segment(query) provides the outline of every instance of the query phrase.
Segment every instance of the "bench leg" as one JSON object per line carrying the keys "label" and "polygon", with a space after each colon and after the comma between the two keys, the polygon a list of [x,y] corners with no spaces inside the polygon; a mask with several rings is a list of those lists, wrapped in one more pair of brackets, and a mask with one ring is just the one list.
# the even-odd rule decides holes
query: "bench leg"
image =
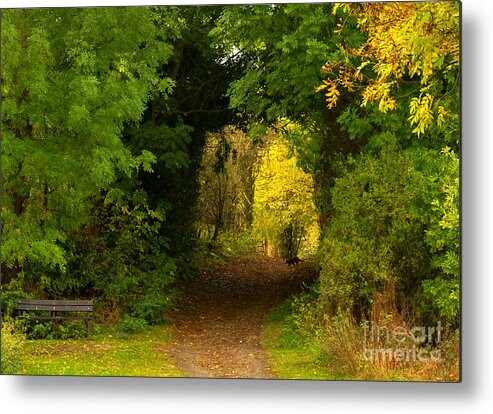
{"label": "bench leg", "polygon": [[58,321],[56,317],[56,311],[52,312],[53,321],[52,330],[54,339],[56,338],[56,334],[58,330]]}
{"label": "bench leg", "polygon": [[86,319],[87,333],[87,337],[89,340],[90,336],[90,319]]}

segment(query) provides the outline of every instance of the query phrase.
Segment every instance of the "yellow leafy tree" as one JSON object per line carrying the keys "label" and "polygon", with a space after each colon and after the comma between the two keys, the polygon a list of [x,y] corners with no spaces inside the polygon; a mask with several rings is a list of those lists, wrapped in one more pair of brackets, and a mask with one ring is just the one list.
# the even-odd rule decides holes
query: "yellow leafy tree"
{"label": "yellow leafy tree", "polygon": [[254,188],[254,230],[257,236],[263,240],[268,255],[291,257],[299,254],[303,256],[314,251],[317,245],[319,232],[317,216],[312,198],[313,192],[313,178],[298,167],[296,154],[291,154],[287,143],[282,137],[270,131],[267,137],[265,146],[256,173]]}
{"label": "yellow leafy tree", "polygon": [[[357,86],[361,91],[361,105],[365,106],[369,103],[377,103],[380,111],[385,112],[395,109],[400,85],[403,81],[418,80],[419,87],[409,103],[409,122],[415,134],[420,135],[434,123],[441,127],[448,116],[457,116],[448,106],[446,94],[437,93],[435,87],[440,79],[449,76],[452,83],[458,82],[459,52],[459,2],[403,2],[355,3],[336,4],[333,9],[333,13],[339,16],[340,22],[337,31],[342,34],[345,29],[345,23],[350,18],[356,21],[357,27],[365,36],[365,40],[359,47],[353,48],[341,46],[342,59],[329,62],[321,69],[327,77],[317,91],[324,90],[328,108],[332,108],[337,104],[341,87],[353,92]],[[371,68],[373,72],[370,76],[364,69]]]}

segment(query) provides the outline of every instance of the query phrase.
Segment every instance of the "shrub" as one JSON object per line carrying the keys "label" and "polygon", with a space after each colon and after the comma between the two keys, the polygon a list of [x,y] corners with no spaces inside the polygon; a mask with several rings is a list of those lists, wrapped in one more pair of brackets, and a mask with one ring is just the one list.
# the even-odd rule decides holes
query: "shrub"
{"label": "shrub", "polygon": [[438,270],[435,278],[423,281],[422,285],[424,297],[431,303],[438,316],[444,318],[458,326],[458,317],[460,304],[459,277],[460,260],[459,253],[460,234],[459,229],[459,157],[451,150],[445,147],[436,161],[438,171],[435,175],[434,179],[436,183],[432,203],[432,210],[430,218],[430,225],[426,232],[426,241],[433,255],[431,265]]}
{"label": "shrub", "polygon": [[257,249],[257,244],[256,240],[252,237],[250,229],[247,229],[240,232],[236,231],[230,231],[222,233],[218,236],[217,244],[221,253],[227,256],[232,256],[242,254],[254,254]]}
{"label": "shrub", "polygon": [[107,196],[104,202],[94,214],[94,219],[101,229],[101,234],[88,240],[81,240],[84,249],[71,263],[74,274],[79,274],[91,296],[100,304],[100,316],[105,320],[115,322],[119,320],[123,314],[130,314],[144,319],[151,324],[160,323],[163,318],[163,312],[169,307],[175,292],[171,285],[178,273],[176,261],[166,253],[169,247],[169,241],[160,235],[160,230],[164,220],[164,211],[150,209],[147,204],[146,195],[136,191],[131,198],[114,189]]}
{"label": "shrub", "polygon": [[76,339],[85,338],[87,335],[87,327],[83,321],[63,321],[62,323],[58,323],[55,330],[53,328],[53,321],[31,323],[28,321],[22,321],[27,338],[36,340],[37,339]]}
{"label": "shrub", "polygon": [[424,319],[435,315],[454,322],[458,311],[458,164],[452,155],[441,155],[435,150],[412,149],[403,150],[394,143],[387,143],[377,154],[367,153],[349,161],[346,171],[337,179],[332,192],[333,217],[324,233],[320,294],[320,300],[326,313],[334,315],[338,308],[349,311],[358,319],[369,318],[377,303],[383,313],[398,312],[417,319]]}
{"label": "shrub", "polygon": [[34,324],[31,328],[27,328],[27,337],[30,339],[52,339],[52,333],[53,329],[52,324],[51,322],[46,322],[42,323],[38,323]]}
{"label": "shrub", "polygon": [[131,308],[136,317],[145,321],[149,324],[152,325],[158,324],[164,320],[164,311],[169,308],[172,301],[175,297],[174,293],[167,291],[164,292],[148,288],[146,293],[141,300],[135,302]]}
{"label": "shrub", "polygon": [[25,341],[25,337],[18,325],[9,319],[2,320],[1,341],[1,347],[0,352],[2,370],[1,371],[2,374],[14,374],[19,372],[22,362],[22,351]]}
{"label": "shrub", "polygon": [[[400,150],[394,145],[387,145],[378,155],[364,154],[350,161],[347,171],[337,180],[332,192],[332,202],[335,212],[326,232],[323,243],[324,249],[321,277],[321,293],[322,301],[332,308],[327,310],[333,314],[336,309],[350,310],[358,318],[364,318],[369,316],[375,295],[393,285],[398,285],[403,297],[410,298],[416,293],[420,286],[420,281],[427,277],[430,271],[428,249],[424,240],[424,227],[422,221],[422,212],[419,205],[424,187],[423,175],[416,171],[410,154]],[[388,298],[395,303],[396,298]],[[390,289],[388,295],[393,293]]]}
{"label": "shrub", "polygon": [[128,315],[124,315],[121,320],[121,330],[126,333],[136,333],[144,331],[148,325],[145,319],[134,317]]}

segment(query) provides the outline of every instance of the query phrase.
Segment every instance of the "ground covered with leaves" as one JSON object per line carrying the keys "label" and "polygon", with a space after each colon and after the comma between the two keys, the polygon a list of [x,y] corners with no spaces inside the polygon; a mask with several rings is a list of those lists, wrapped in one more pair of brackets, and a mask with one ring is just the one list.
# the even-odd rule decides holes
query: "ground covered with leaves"
{"label": "ground covered with leaves", "polygon": [[209,265],[200,272],[196,279],[184,286],[184,299],[170,316],[174,322],[179,333],[176,338],[171,353],[175,359],[178,367],[189,376],[196,377],[250,378],[276,378],[276,374],[269,366],[268,357],[261,343],[261,339],[267,316],[273,307],[301,288],[303,283],[309,280],[311,276],[302,265],[288,267],[284,261],[278,259],[262,257],[253,257],[247,260],[243,258],[231,259],[226,263]]}

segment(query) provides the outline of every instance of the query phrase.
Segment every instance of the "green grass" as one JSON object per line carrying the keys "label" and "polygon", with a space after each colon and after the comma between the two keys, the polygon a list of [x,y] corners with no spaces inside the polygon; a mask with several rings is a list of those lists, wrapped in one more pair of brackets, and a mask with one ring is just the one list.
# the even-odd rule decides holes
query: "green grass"
{"label": "green grass", "polygon": [[324,380],[346,379],[342,374],[330,369],[330,363],[323,351],[314,344],[310,344],[293,329],[288,319],[290,312],[290,302],[286,301],[274,309],[268,318],[267,323],[262,334],[262,344],[268,355],[270,366],[280,379],[301,379]]}
{"label": "green grass", "polygon": [[167,348],[174,335],[171,325],[149,326],[142,332],[130,334],[125,334],[115,329],[103,328],[99,330],[89,339],[65,340],[28,340],[22,352],[22,367],[17,374],[38,375],[69,375],[92,376],[134,376],[157,377],[184,377],[183,373],[175,367],[173,359],[168,355]]}

